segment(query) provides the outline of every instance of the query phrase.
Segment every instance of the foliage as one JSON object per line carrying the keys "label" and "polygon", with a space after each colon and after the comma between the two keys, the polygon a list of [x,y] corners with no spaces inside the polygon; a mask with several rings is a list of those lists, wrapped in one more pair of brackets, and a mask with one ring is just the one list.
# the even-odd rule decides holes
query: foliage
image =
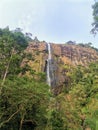
{"label": "foliage", "polygon": [[4,81],[6,77],[11,76],[13,77],[15,74],[19,74],[20,72],[20,67],[19,67],[23,58],[23,52],[26,47],[27,47],[28,43],[23,33],[21,32],[16,32],[16,31],[14,32],[10,31],[8,27],[4,29],[0,29],[0,78],[4,80],[2,81]]}
{"label": "foliage", "polygon": [[14,130],[15,129],[23,129],[21,128],[25,126],[23,125],[27,125],[27,129],[29,123],[31,124],[32,128],[36,126],[37,127],[41,127],[45,125],[47,121],[46,117],[46,110],[48,103],[47,101],[49,100],[48,97],[48,86],[43,83],[38,83],[32,80],[33,79],[29,79],[26,77],[22,77],[24,78],[17,78],[13,80],[6,80],[6,81],[3,87],[1,96],[0,105],[1,106],[0,111],[0,120],[1,118],[0,128],[3,130],[4,128],[4,130],[9,128]]}
{"label": "foliage", "polygon": [[[72,71],[70,76],[71,80],[71,84],[69,90],[66,94],[64,90],[63,90],[61,94],[60,94],[56,97],[57,99],[59,109],[59,113],[63,113],[62,116],[64,124],[66,124],[66,130],[68,129],[73,130],[77,130],[79,129],[84,130],[87,128],[94,130],[96,130],[96,123],[98,119],[98,115],[97,111],[98,107],[98,63],[96,62],[97,63],[92,63],[87,67],[85,68],[81,66],[76,66],[78,67],[73,69],[73,74]],[[66,87],[65,89],[67,89]],[[63,128],[64,130],[64,127]]]}
{"label": "foliage", "polygon": [[94,22],[92,23],[93,29],[92,28],[91,32],[96,35],[98,31],[98,2],[94,2],[96,3],[92,6],[93,10],[93,16]]}
{"label": "foliage", "polygon": [[88,43],[83,44],[85,43],[79,43],[78,45],[82,46],[83,47],[88,47],[86,48],[91,47],[92,43],[90,42]]}
{"label": "foliage", "polygon": [[[45,74],[43,73],[35,73],[27,64],[23,67],[21,67],[21,63],[24,57],[26,57],[31,60],[32,58],[31,54],[26,55],[24,54],[24,50],[27,46],[28,44],[27,35],[26,38],[19,28],[14,31],[10,31],[8,27],[4,29],[0,29],[0,100],[0,130],[9,130],[7,129],[14,130],[23,130],[21,129],[28,130],[35,129],[37,130],[45,128],[45,127],[47,123],[47,110],[49,98],[49,94],[48,90],[49,90],[48,86],[44,83],[45,79]],[[27,77],[24,75],[26,71],[30,71],[31,75],[34,75],[31,77]],[[32,78],[34,77],[34,76],[39,78],[37,79]]]}

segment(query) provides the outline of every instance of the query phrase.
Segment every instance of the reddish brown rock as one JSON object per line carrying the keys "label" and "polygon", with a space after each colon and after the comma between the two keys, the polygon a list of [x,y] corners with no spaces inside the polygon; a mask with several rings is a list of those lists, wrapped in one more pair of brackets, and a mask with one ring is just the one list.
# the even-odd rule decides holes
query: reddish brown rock
{"label": "reddish brown rock", "polygon": [[[86,67],[90,62],[94,62],[98,60],[98,52],[90,47],[84,47],[79,45],[67,44],[58,44],[50,43],[51,45],[51,50],[52,56],[51,67],[52,71],[51,76],[52,88],[54,88],[54,89],[65,84],[67,87],[67,81],[71,79],[68,78],[68,75],[66,67],[69,67],[71,69],[72,67],[76,67],[77,65],[81,65]],[[32,55],[32,59],[24,58],[23,63],[22,61],[22,66],[25,66],[23,65],[28,64],[31,68],[37,72],[44,72],[46,73],[47,62],[46,61],[48,57],[47,43],[45,42],[40,42],[36,41],[38,42],[33,42],[29,43],[29,45],[25,51],[26,54],[30,54],[29,53]]]}

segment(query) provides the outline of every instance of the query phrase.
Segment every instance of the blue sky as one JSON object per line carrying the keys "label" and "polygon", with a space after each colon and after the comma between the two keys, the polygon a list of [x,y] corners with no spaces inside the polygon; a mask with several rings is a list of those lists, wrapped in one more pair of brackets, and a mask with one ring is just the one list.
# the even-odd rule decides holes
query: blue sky
{"label": "blue sky", "polygon": [[92,29],[91,23],[93,22],[92,11],[92,5],[94,4],[94,0],[0,0],[0,27],[3,28],[7,26],[8,24],[11,29],[15,29],[17,27],[23,28],[24,32],[30,32],[33,34],[33,38],[35,36],[37,36],[39,40],[44,40],[48,42],[63,43],[64,43],[70,40],[75,41],[78,43],[84,42],[82,43],[92,42],[94,46],[96,46],[98,49],[98,36],[97,36],[94,38],[90,33],[91,27]]}

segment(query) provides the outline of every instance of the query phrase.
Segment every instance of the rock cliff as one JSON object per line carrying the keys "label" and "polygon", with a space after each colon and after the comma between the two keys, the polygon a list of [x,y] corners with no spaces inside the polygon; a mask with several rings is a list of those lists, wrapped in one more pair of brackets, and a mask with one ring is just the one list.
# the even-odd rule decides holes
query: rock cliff
{"label": "rock cliff", "polygon": [[[88,64],[92,62],[98,61],[98,52],[92,48],[90,47],[84,47],[80,45],[68,44],[58,44],[50,43],[51,47],[52,56],[51,67],[52,71],[51,76],[52,82],[51,80],[52,88],[53,88],[61,86],[68,80],[66,74],[67,69],[65,68],[69,66],[70,68],[74,67],[78,67],[76,66],[81,65],[87,67]],[[47,62],[48,52],[47,43],[45,42],[38,42],[40,41],[34,42],[29,43],[29,45],[25,51],[26,54],[30,54],[32,58],[31,59],[25,58],[24,59],[22,63],[22,65],[27,64],[35,71],[38,72],[44,72],[46,73]]]}

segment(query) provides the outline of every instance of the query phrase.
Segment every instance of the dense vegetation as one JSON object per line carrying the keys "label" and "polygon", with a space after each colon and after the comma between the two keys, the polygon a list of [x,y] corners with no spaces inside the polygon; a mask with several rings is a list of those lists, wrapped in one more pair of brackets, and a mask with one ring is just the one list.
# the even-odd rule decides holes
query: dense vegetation
{"label": "dense vegetation", "polygon": [[21,63],[24,57],[28,56],[24,53],[24,49],[27,47],[28,43],[28,38],[30,41],[30,38],[26,36],[18,29],[19,30],[10,31],[8,27],[4,29],[0,29],[0,130],[19,130],[23,129],[25,130],[34,129],[36,126],[39,130],[40,129],[44,128],[47,121],[47,113],[46,115],[47,106],[49,99],[48,87],[44,82],[43,74],[35,74],[39,77],[38,79],[40,80],[36,81],[34,78],[34,76],[30,77],[25,76],[25,72],[29,70],[32,75],[34,75],[34,71],[28,66],[21,67]]}
{"label": "dense vegetation", "polygon": [[[21,63],[24,57],[30,58],[31,56],[27,56],[24,51],[28,44],[28,38],[20,30],[10,31],[8,27],[4,29],[0,29],[0,130],[84,130],[89,129],[94,130],[98,129],[98,91],[98,63],[92,63],[87,67],[85,68],[81,66],[74,67],[66,65],[64,66],[66,73],[67,80],[61,92],[56,96],[49,93],[49,88],[47,84],[46,86],[45,79],[45,74],[41,73],[36,73],[28,66],[21,67]],[[26,71],[29,71],[31,75],[29,77],[25,75]],[[33,78],[37,76],[39,78]]]}
{"label": "dense vegetation", "polygon": [[97,124],[98,116],[98,63],[91,63],[87,68],[81,67],[83,66],[79,66],[76,68],[71,68],[67,66],[66,68],[68,72],[67,73],[67,74],[69,78],[70,79],[68,85],[69,83],[69,88],[67,92],[65,91],[63,91],[67,89],[65,88],[63,89],[62,93],[56,97],[56,99],[59,105],[58,106],[58,110],[59,114],[63,114],[59,116],[63,117],[62,118],[64,127],[62,130],[86,130],[86,128],[91,128],[91,130],[96,130],[98,123]]}

